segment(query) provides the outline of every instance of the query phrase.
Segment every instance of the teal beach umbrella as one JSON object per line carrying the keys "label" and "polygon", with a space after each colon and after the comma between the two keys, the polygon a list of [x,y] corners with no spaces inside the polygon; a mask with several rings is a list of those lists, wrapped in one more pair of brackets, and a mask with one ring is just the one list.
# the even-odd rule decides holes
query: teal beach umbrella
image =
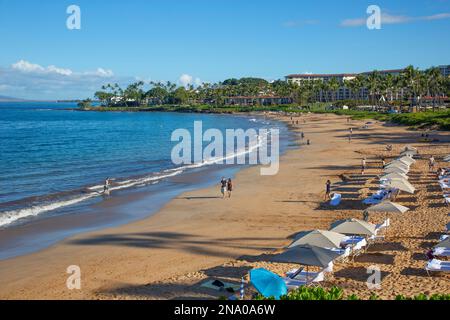
{"label": "teal beach umbrella", "polygon": [[258,268],[250,271],[250,281],[252,284],[260,294],[267,298],[273,297],[276,299],[280,299],[280,296],[286,295],[288,291],[285,283],[281,277],[263,268]]}

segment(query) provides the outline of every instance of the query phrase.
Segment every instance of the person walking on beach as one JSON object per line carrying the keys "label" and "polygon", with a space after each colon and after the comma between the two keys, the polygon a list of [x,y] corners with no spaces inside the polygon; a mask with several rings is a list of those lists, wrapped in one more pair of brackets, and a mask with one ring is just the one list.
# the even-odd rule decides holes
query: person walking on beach
{"label": "person walking on beach", "polygon": [[330,200],[331,198],[331,181],[329,180],[327,180],[326,185],[325,200]]}
{"label": "person walking on beach", "polygon": [[435,160],[432,154],[431,157],[429,159],[429,170],[430,172],[434,172],[435,162]]}
{"label": "person walking on beach", "polygon": [[382,169],[384,169],[386,164],[385,159],[383,156],[382,161]]}
{"label": "person walking on beach", "polygon": [[368,210],[364,210],[363,213],[363,220],[367,222],[369,221],[369,214]]}
{"label": "person walking on beach", "polygon": [[228,198],[231,198],[232,190],[233,192],[233,186],[232,181],[233,180],[229,179],[228,178],[227,185]]}
{"label": "person walking on beach", "polygon": [[304,132],[301,132],[301,139],[304,139],[305,135],[304,136]]}
{"label": "person walking on beach", "polygon": [[220,183],[221,184],[221,188],[222,198],[224,199],[226,195],[227,187],[227,181],[223,176]]}

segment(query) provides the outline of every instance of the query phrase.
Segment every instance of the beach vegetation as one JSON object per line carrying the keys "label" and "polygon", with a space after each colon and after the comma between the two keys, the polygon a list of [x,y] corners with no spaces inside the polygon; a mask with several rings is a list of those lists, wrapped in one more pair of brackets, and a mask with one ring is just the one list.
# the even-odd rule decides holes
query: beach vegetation
{"label": "beach vegetation", "polygon": [[[286,295],[280,297],[280,300],[365,300],[356,295],[357,294],[346,295],[343,289],[335,286],[327,289],[320,287],[308,287],[303,286],[291,291]],[[422,293],[415,296],[409,297],[402,295],[397,295],[394,300],[450,300],[450,294],[439,294],[427,295]],[[382,300],[376,293],[372,293],[367,300]],[[258,300],[274,300],[273,297],[266,298],[262,295],[258,295],[253,299]]]}

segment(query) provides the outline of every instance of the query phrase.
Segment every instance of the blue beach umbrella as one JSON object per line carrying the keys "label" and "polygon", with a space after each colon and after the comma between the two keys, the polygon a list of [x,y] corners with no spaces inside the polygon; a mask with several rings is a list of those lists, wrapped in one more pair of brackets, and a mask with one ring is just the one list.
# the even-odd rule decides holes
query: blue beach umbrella
{"label": "blue beach umbrella", "polygon": [[281,277],[267,270],[262,268],[250,270],[250,281],[260,294],[267,298],[272,297],[279,299],[281,295],[286,295],[288,291],[285,283]]}

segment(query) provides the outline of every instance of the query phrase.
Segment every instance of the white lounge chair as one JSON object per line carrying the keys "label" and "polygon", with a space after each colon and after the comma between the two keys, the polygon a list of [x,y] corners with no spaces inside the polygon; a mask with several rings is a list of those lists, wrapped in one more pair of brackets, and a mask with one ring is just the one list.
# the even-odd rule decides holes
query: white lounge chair
{"label": "white lounge chair", "polygon": [[450,262],[438,260],[436,259],[432,259],[432,260],[428,262],[425,268],[425,271],[426,269],[428,275],[430,275],[430,272],[449,272],[450,270]]}
{"label": "white lounge chair", "polygon": [[298,269],[293,269],[286,273],[287,276],[283,278],[288,290],[296,289],[301,286],[305,286],[320,282],[324,280],[325,276],[323,271],[319,272],[307,272],[303,269],[299,274],[295,275],[298,271]]}
{"label": "white lounge chair", "polygon": [[376,228],[375,228],[377,232],[378,232],[389,227],[390,225],[390,220],[388,217],[383,223],[379,224],[376,225]]}
{"label": "white lounge chair", "polygon": [[450,248],[442,247],[436,247],[438,248],[434,248],[432,253],[434,256],[449,257],[450,255]]}

